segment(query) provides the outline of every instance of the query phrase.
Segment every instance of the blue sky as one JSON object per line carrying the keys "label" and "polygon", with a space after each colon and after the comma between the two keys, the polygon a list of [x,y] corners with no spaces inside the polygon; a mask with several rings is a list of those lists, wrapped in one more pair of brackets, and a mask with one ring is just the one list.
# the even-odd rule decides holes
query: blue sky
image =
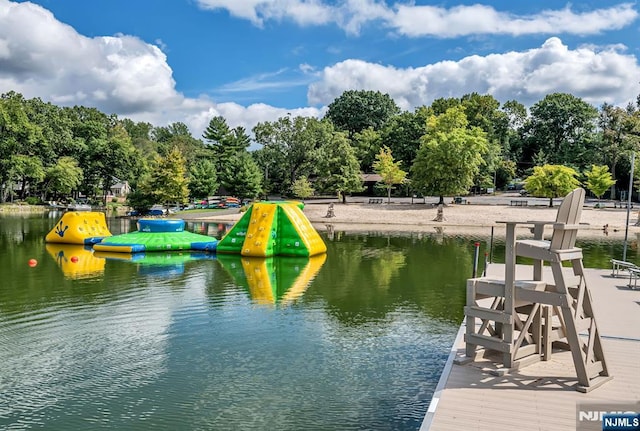
{"label": "blue sky", "polygon": [[272,121],[288,113],[322,117],[327,105],[347,89],[377,90],[391,95],[402,109],[411,110],[441,97],[458,97],[471,92],[494,95],[501,103],[514,98],[528,106],[556,91],[573,93],[598,107],[606,102],[624,106],[640,93],[640,31],[639,5],[627,2],[494,1],[358,0],[40,0],[28,2],[0,0],[0,94],[12,90],[60,105],[94,106],[105,112],[161,125],[181,120],[199,137],[213,115],[223,115],[231,126],[242,125],[249,130],[259,121]]}

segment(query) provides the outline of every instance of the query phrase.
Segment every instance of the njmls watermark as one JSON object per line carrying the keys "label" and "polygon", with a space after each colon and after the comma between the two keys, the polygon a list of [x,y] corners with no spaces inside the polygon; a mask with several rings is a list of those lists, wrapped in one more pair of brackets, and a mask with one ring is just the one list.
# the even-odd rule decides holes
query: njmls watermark
{"label": "njmls watermark", "polygon": [[576,406],[576,431],[640,431],[640,401],[636,402],[604,403],[578,403]]}

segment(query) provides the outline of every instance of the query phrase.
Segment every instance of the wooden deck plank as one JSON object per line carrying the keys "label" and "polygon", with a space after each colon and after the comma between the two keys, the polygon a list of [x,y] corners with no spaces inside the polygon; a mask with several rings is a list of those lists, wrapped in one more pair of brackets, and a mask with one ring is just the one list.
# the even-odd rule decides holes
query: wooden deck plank
{"label": "wooden deck plank", "polygon": [[[553,350],[550,361],[536,363],[510,374],[498,377],[488,373],[487,369],[495,368],[494,362],[484,359],[463,365],[451,365],[449,373],[442,378],[437,403],[432,413],[426,416],[420,431],[457,430],[497,430],[508,429],[531,430],[576,430],[576,405],[580,403],[640,403],[640,290],[630,290],[625,279],[611,277],[611,270],[586,269],[586,276],[593,300],[594,309],[602,337],[602,342],[610,372],[614,379],[587,394],[576,392],[577,378],[570,351]],[[459,336],[450,356],[464,357],[464,343]],[[517,277],[526,277],[533,268],[518,265]],[[505,268],[501,265],[490,265],[489,275],[499,275]],[[545,270],[545,277],[550,275]]]}

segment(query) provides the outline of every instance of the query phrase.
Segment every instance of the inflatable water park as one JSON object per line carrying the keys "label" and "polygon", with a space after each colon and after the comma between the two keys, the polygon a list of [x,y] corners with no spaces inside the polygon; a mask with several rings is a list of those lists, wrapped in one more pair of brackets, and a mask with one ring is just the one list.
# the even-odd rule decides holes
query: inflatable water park
{"label": "inflatable water park", "polygon": [[220,241],[217,247],[217,253],[225,253],[238,254],[249,257],[298,256],[310,257],[319,254],[326,253],[327,248],[321,237],[302,212],[303,204],[296,202],[263,202],[251,205],[242,217]]}
{"label": "inflatable water park", "polygon": [[107,226],[105,214],[100,212],[80,212],[74,211],[64,213],[60,220],[56,224],[52,230],[45,236],[45,242],[50,243],[85,245],[91,245],[100,242],[106,237],[112,236]]}
{"label": "inflatable water park", "polygon": [[107,237],[100,242],[93,245],[93,249],[97,251],[111,252],[134,253],[157,251],[189,250],[202,251],[216,251],[217,240],[208,236],[185,231],[185,221],[180,219],[141,219],[137,222],[138,231]]}
{"label": "inflatable water park", "polygon": [[137,223],[138,231],[113,236],[107,227],[105,214],[98,212],[66,212],[44,239],[48,243],[91,245],[94,251],[122,253],[136,253],[160,251],[185,251],[189,250],[234,254],[249,257],[294,256],[308,257],[326,253],[327,248],[319,234],[313,227],[302,211],[303,204],[296,202],[260,202],[252,205],[221,240],[207,236],[185,231],[185,222],[181,219],[140,219]]}

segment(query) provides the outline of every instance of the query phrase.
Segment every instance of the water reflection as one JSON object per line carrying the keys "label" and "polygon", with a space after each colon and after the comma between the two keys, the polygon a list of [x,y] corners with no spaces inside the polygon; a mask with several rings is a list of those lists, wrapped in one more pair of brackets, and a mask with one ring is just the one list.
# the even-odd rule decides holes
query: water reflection
{"label": "water reflection", "polygon": [[139,274],[144,275],[167,276],[184,274],[186,262],[197,260],[215,259],[215,255],[203,252],[178,252],[128,253],[104,252],[94,251],[90,246],[48,243],[45,246],[47,252],[55,261],[65,277],[69,279],[87,279],[99,277],[105,273],[106,260],[122,261],[135,263]]}
{"label": "water reflection", "polygon": [[137,253],[124,253],[96,251],[93,253],[95,258],[106,260],[122,261],[135,263],[139,274],[153,276],[166,277],[184,274],[185,270],[185,266],[187,262],[198,260],[211,260],[216,258],[215,254],[203,252],[163,252]]}
{"label": "water reflection", "polygon": [[222,266],[233,278],[236,284],[242,287],[247,291],[254,302],[261,304],[275,304],[286,305],[301,297],[309,285],[325,262],[326,254],[309,257],[295,257],[279,256],[266,258],[248,257],[226,254],[218,254],[218,260]]}
{"label": "water reflection", "polygon": [[186,222],[186,229],[192,232],[200,234],[214,237],[220,239],[228,232],[233,225],[232,223],[220,223],[198,222]]}
{"label": "water reflection", "polygon": [[[48,250],[42,240],[58,218],[37,217],[24,218],[0,216],[0,429],[118,429],[191,430],[214,429],[296,430],[309,428],[351,430],[373,429],[418,430],[463,316],[466,280],[472,273],[473,242],[482,242],[481,254],[490,247],[490,230],[458,237],[451,232],[345,232],[336,227],[322,234],[329,251],[318,260],[294,258],[248,259],[226,255],[195,255],[180,252],[138,255],[90,256],[104,265],[102,275],[84,277],[65,269],[73,256],[84,258],[79,249]],[[622,253],[622,242],[604,236],[581,245],[591,266],[609,267],[609,259]],[[107,219],[112,234],[135,231],[135,220]],[[190,223],[194,231],[219,236],[223,229],[216,223]],[[496,262],[504,257],[504,240],[495,240]],[[637,244],[631,243],[629,258],[638,263]],[[36,268],[26,265],[31,258],[39,260]]]}
{"label": "water reflection", "polygon": [[89,246],[66,244],[47,243],[45,247],[50,256],[55,260],[66,278],[75,279],[100,277],[104,272],[105,264],[105,259],[95,256],[91,247]]}
{"label": "water reflection", "polygon": [[440,235],[434,233],[367,232],[342,234],[335,232],[334,241],[327,241],[327,263],[319,274],[309,299],[321,298],[330,314],[346,326],[364,326],[373,321],[386,320],[402,306],[417,310],[435,318],[453,322],[461,322],[464,299],[464,285],[472,270],[472,243],[467,239]]}

